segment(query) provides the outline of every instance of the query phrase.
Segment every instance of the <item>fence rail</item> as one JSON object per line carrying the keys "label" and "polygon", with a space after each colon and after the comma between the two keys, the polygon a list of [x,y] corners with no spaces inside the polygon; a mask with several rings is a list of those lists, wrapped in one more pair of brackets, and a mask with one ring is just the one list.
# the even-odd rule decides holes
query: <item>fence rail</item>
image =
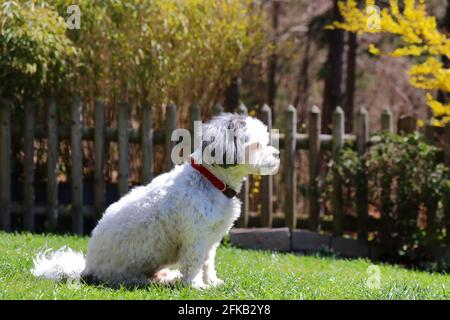
{"label": "fence rail", "polygon": [[[94,127],[85,127],[81,118],[83,103],[76,97],[71,107],[71,126],[60,126],[57,117],[58,103],[51,98],[46,106],[46,124],[36,124],[36,103],[25,102],[23,126],[11,128],[12,103],[7,100],[0,100],[0,227],[4,230],[13,230],[11,215],[22,215],[23,229],[35,231],[36,217],[45,216],[45,230],[55,231],[60,217],[69,215],[72,219],[72,232],[79,234],[85,233],[83,220],[88,216],[98,219],[106,207],[104,171],[108,142],[118,143],[118,187],[120,197],[129,190],[129,143],[138,144],[142,150],[142,183],[149,183],[153,177],[154,145],[165,145],[166,155],[165,169],[170,170],[173,166],[170,155],[174,142],[170,139],[172,131],[176,128],[176,105],[169,105],[166,109],[165,126],[163,130],[154,130],[152,123],[153,115],[151,105],[144,105],[141,109],[141,125],[139,129],[130,128],[130,106],[126,103],[121,103],[118,108],[117,128],[105,127],[105,106],[100,100],[95,106]],[[297,110],[290,105],[284,112],[284,132],[278,135],[280,148],[284,149],[283,165],[285,190],[284,225],[291,229],[304,228],[317,232],[319,226],[328,224],[334,235],[342,235],[347,225],[342,199],[341,181],[335,176],[331,205],[333,217],[332,223],[320,221],[319,189],[317,183],[320,167],[320,154],[325,150],[331,151],[332,157],[336,157],[346,141],[352,143],[360,155],[380,138],[376,135],[369,136],[368,113],[363,107],[356,113],[354,134],[345,134],[345,115],[341,108],[337,108],[333,114],[332,134],[321,134],[320,110],[314,106],[308,112],[308,133],[298,133]],[[23,198],[21,203],[11,202],[11,136],[23,136],[24,171]],[[36,205],[35,200],[35,184],[34,139],[47,138],[47,197],[45,205]],[[58,204],[58,146],[61,141],[69,141],[71,149],[71,205]],[[297,165],[299,161],[298,150],[308,150],[309,191],[308,196],[309,208],[307,225],[299,220],[297,209]],[[368,217],[367,181],[364,172],[359,172],[356,188],[356,221],[352,222],[360,238],[366,238],[373,221]],[[83,176],[82,141],[94,141],[94,205],[84,205],[83,200]],[[263,176],[261,187],[261,210],[257,223],[263,227],[272,227],[281,223],[273,211],[273,196],[274,182],[272,176]],[[249,186],[247,181],[239,196],[243,203],[241,216],[237,223],[238,227],[246,227],[253,223],[249,211]],[[409,133],[416,130],[416,119],[410,116],[400,117],[397,126],[399,132]],[[392,112],[386,108],[380,116],[381,131],[395,132]],[[450,167],[450,124],[444,128],[445,139],[442,157],[445,164]],[[189,130],[193,133],[193,122],[201,118],[201,108],[195,104],[189,108]],[[261,108],[259,118],[272,129],[272,116],[270,107],[266,105]],[[424,132],[431,143],[434,138],[434,127],[426,126]],[[242,104],[237,111],[246,115],[248,109]],[[216,115],[224,110],[218,104],[213,110]]]}

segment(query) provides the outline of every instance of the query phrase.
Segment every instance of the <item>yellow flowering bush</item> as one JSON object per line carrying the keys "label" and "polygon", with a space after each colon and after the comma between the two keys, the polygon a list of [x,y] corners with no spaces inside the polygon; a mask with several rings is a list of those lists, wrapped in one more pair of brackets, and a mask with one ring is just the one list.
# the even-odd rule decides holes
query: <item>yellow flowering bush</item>
{"label": "yellow flowering bush", "polygon": [[364,9],[359,8],[358,1],[354,0],[339,1],[339,8],[343,18],[343,22],[337,21],[333,22],[330,28],[340,28],[351,32],[384,34],[393,35],[400,38],[396,48],[390,52],[383,52],[373,44],[369,45],[369,52],[375,55],[386,54],[394,57],[407,56],[424,57],[421,61],[414,64],[409,71],[410,81],[413,86],[426,90],[427,104],[432,109],[435,125],[443,125],[450,121],[450,103],[443,104],[432,97],[430,90],[441,90],[450,93],[450,69],[446,68],[439,59],[442,55],[450,59],[450,39],[438,30],[436,18],[427,14],[425,0],[404,0],[401,7],[397,0],[390,0],[388,6],[380,10],[375,5],[375,0],[366,0]]}

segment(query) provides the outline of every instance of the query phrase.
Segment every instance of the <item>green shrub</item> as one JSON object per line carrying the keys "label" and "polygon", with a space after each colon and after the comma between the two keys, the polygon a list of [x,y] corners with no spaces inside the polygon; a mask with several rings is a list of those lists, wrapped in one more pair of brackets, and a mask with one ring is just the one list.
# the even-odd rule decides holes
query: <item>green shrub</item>
{"label": "green shrub", "polygon": [[[70,0],[48,0],[10,1],[0,0],[2,11],[0,18],[1,79],[3,95],[10,95],[12,91],[21,92],[26,88],[30,93],[37,94],[62,84],[72,92],[80,94],[87,105],[92,105],[93,99],[103,97],[108,105],[116,105],[119,100],[129,100],[134,106],[147,99],[157,108],[171,100],[183,109],[194,101],[209,106],[220,99],[230,80],[238,74],[245,64],[252,61],[264,45],[263,14],[257,2],[249,0],[108,0],[99,2],[88,0],[81,0],[74,3]],[[66,29],[65,21],[68,17],[67,8],[74,4],[80,7],[81,15],[81,29]],[[73,60],[75,53],[79,53],[75,64]],[[70,85],[66,81],[68,77],[74,80]]]}
{"label": "green shrub", "polygon": [[41,5],[35,5],[34,2],[0,1],[0,97],[15,98],[20,95],[24,95],[37,97],[50,89],[61,88],[70,77],[77,51],[73,44],[66,35],[65,21],[53,10],[43,2]]}
{"label": "green shrub", "polygon": [[[437,163],[437,148],[426,143],[421,134],[415,133],[403,136],[384,133],[379,136],[381,141],[370,147],[361,159],[348,145],[343,149],[337,161],[329,162],[329,170],[321,182],[323,199],[329,199],[333,190],[332,180],[336,174],[340,177],[344,191],[344,202],[349,208],[349,203],[354,203],[355,198],[354,186],[358,171],[365,170],[367,178],[369,202],[379,209],[382,215],[381,220],[381,225],[388,238],[382,240],[390,240],[399,247],[399,254],[404,254],[421,245],[440,243],[446,235],[443,208],[443,203],[449,194],[449,170],[442,164]],[[426,221],[427,216],[436,217]]]}
{"label": "green shrub", "polygon": [[[124,0],[107,0],[95,5],[89,0],[81,0],[76,2],[80,8],[82,17],[80,30],[68,30],[67,34],[81,52],[81,66],[76,87],[86,99],[100,96],[113,104],[122,99],[128,100],[134,105],[138,105],[144,100],[149,100],[156,109],[172,100],[182,111],[186,111],[188,106],[194,101],[208,107],[220,99],[230,80],[239,73],[246,63],[250,62],[262,48],[264,41],[262,26],[263,18],[262,13],[252,0]],[[73,3],[69,0],[47,0],[54,6],[61,16],[65,16],[67,7]]]}

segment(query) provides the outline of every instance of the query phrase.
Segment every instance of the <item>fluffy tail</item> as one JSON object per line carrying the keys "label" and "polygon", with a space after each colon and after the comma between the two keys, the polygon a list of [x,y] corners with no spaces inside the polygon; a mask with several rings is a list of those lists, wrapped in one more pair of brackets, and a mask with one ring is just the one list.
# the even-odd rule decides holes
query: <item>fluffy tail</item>
{"label": "fluffy tail", "polygon": [[48,249],[42,252],[39,252],[33,261],[34,265],[31,271],[34,276],[55,280],[64,280],[62,279],[75,280],[80,279],[81,274],[85,267],[85,259],[83,253],[75,251],[65,246],[57,250]]}

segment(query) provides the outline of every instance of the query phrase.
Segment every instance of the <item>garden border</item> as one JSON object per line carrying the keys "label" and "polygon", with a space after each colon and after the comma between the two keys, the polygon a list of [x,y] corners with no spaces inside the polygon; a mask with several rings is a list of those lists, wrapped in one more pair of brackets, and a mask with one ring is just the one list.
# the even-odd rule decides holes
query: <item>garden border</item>
{"label": "garden border", "polygon": [[[335,236],[329,234],[297,229],[291,232],[286,226],[285,228],[233,228],[229,234],[231,244],[237,247],[248,249],[267,250],[281,252],[292,252],[309,254],[318,253],[327,253],[334,254],[340,257],[349,258],[367,258],[373,260],[380,260],[394,255],[394,249],[377,242],[360,239],[354,239]],[[450,246],[430,246],[425,249],[434,258],[439,258],[445,256],[450,256]]]}

